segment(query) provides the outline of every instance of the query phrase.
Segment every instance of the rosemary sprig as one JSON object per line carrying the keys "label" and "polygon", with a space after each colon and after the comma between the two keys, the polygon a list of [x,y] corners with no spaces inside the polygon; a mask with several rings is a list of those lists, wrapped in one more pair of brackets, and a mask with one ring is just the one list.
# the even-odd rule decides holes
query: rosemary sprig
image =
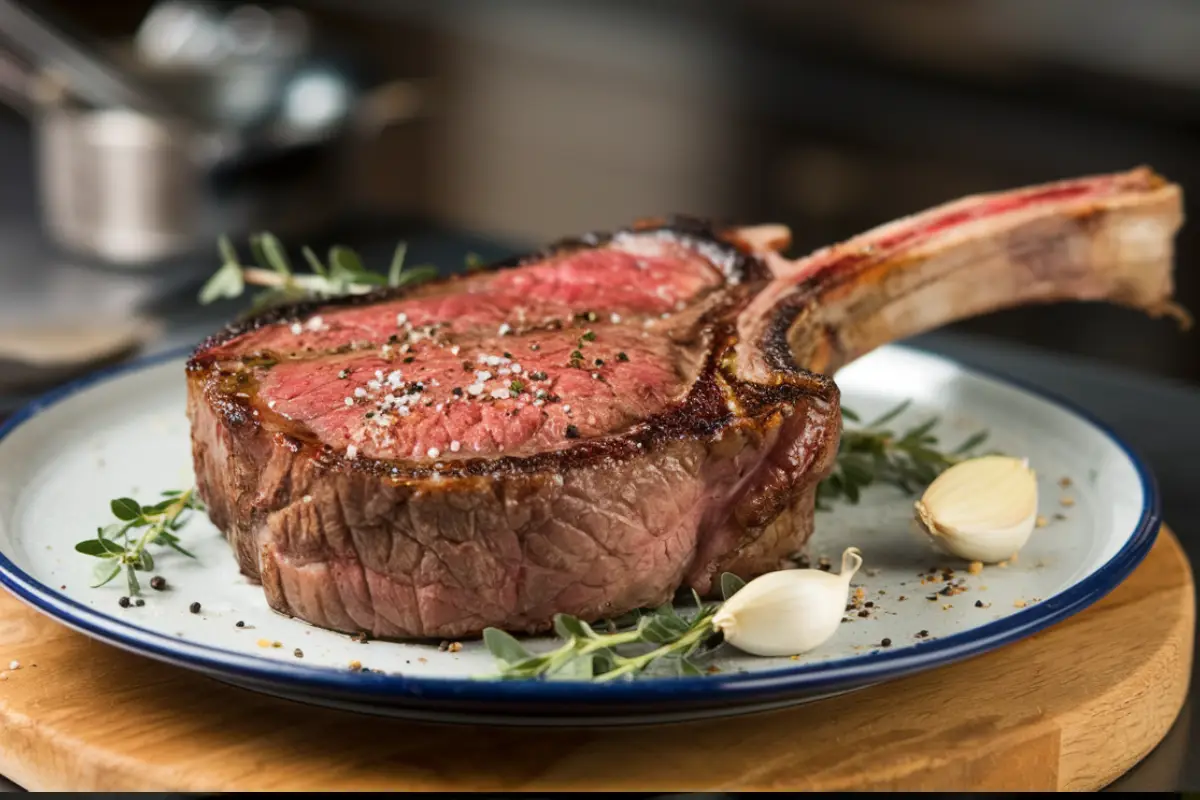
{"label": "rosemary sprig", "polygon": [[[498,629],[489,628],[484,631],[483,640],[499,666],[499,677],[511,679],[530,678],[608,682],[647,673],[681,676],[701,676],[706,673],[695,663],[713,652],[723,643],[721,634],[712,630],[711,620],[721,604],[704,602],[693,592],[695,611],[682,615],[669,603],[653,610],[635,612],[625,626],[609,633],[600,633],[587,623],[571,615],[561,614],[554,616],[554,631],[565,642],[559,647],[546,653],[532,653],[512,636]],[[720,578],[723,595],[726,600],[744,584],[734,575],[727,573]]]}
{"label": "rosemary sprig", "polygon": [[253,310],[308,298],[323,298],[366,293],[381,287],[399,287],[424,282],[438,275],[436,268],[428,265],[405,267],[406,244],[402,243],[397,246],[386,275],[367,270],[358,254],[349,248],[338,245],[330,249],[327,261],[323,262],[310,247],[300,250],[312,273],[299,274],[295,271],[284,247],[274,235],[264,232],[250,237],[249,247],[256,266],[243,266],[237,251],[227,237],[220,237],[218,244],[222,265],[203,286],[199,294],[199,303],[207,304],[222,298],[236,298],[243,294],[247,285],[266,287],[254,297]]}
{"label": "rosemary sprig", "polygon": [[97,528],[97,537],[80,541],[74,546],[77,552],[100,559],[95,568],[96,588],[113,580],[124,568],[130,596],[140,594],[140,585],[135,572],[152,570],[156,561],[147,547],[151,544],[164,545],[190,558],[196,557],[180,545],[180,540],[176,533],[186,522],[192,510],[204,510],[193,489],[162,491],[163,500],[145,506],[132,499],[125,497],[112,500],[110,506],[112,513],[120,522]]}
{"label": "rosemary sprig", "polygon": [[[858,502],[863,489],[875,483],[891,484],[909,495],[930,483],[945,469],[966,458],[988,438],[986,429],[975,433],[950,452],[937,450],[938,439],[932,432],[940,420],[935,416],[899,434],[885,427],[908,409],[912,401],[906,400],[866,425],[844,427],[834,470],[817,488],[817,510],[829,510],[831,501],[842,500],[854,504]],[[860,422],[858,415],[843,406],[842,412],[845,423]]]}

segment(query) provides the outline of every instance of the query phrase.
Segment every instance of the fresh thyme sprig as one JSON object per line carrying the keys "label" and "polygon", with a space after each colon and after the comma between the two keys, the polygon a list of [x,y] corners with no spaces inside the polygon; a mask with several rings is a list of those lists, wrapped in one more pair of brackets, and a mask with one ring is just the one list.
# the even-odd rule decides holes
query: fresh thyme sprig
{"label": "fresh thyme sprig", "polygon": [[164,545],[188,557],[196,557],[180,545],[180,540],[176,533],[186,522],[192,510],[203,510],[203,505],[191,489],[162,492],[163,501],[143,506],[129,497],[113,499],[110,505],[113,515],[120,521],[97,529],[97,537],[79,542],[74,546],[77,552],[100,559],[95,568],[95,588],[107,584],[124,569],[130,596],[140,594],[140,586],[136,572],[153,570],[155,559],[147,548],[151,544]]}
{"label": "fresh thyme sprig", "polygon": [[[555,650],[533,654],[512,636],[496,628],[487,628],[482,639],[496,661],[500,678],[541,678],[549,680],[576,680],[608,682],[650,672],[676,676],[699,676],[706,674],[695,662],[714,652],[723,640],[721,634],[713,630],[711,623],[720,603],[705,603],[693,592],[695,611],[682,616],[670,602],[654,610],[634,612],[631,624],[611,632],[601,633],[576,617],[564,614],[555,615],[554,631],[565,642]],[[720,578],[723,595],[726,600],[744,584],[734,575],[727,573]]]}
{"label": "fresh thyme sprig", "polygon": [[[911,400],[907,400],[862,427],[844,427],[834,470],[817,488],[817,510],[829,510],[831,501],[844,500],[852,504],[857,503],[864,488],[876,483],[890,484],[910,494],[932,482],[942,471],[965,458],[988,438],[986,429],[975,433],[950,452],[937,450],[938,439],[932,432],[940,420],[935,416],[899,435],[885,427],[911,406]],[[842,407],[844,421],[857,423],[861,420],[852,410]]]}
{"label": "fresh thyme sprig", "polygon": [[243,266],[235,248],[227,237],[220,237],[218,244],[222,265],[203,286],[199,294],[199,301],[204,305],[222,298],[236,298],[243,294],[247,285],[267,287],[254,297],[253,310],[308,298],[325,298],[366,293],[381,287],[399,287],[424,282],[438,275],[436,268],[428,265],[405,267],[406,244],[397,245],[387,275],[367,270],[358,254],[349,248],[338,245],[330,249],[327,262],[323,262],[310,247],[304,247],[301,252],[312,272],[297,275],[281,242],[269,232],[251,236],[249,246],[256,266]]}

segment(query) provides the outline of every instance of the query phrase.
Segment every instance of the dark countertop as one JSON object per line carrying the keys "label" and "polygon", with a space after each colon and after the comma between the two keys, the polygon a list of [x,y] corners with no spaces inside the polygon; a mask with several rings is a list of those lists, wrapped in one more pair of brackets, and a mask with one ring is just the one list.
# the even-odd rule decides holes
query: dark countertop
{"label": "dark countertop", "polygon": [[[1200,389],[1082,359],[943,331],[916,338],[913,344],[970,365],[1013,377],[1084,407],[1117,431],[1150,462],[1161,484],[1166,517],[1191,558],[1200,555],[1200,495],[1192,486],[1193,455],[1200,451]],[[203,259],[159,273],[111,273],[75,263],[55,252],[38,230],[30,195],[29,161],[20,143],[7,140],[11,134],[0,126],[0,244],[0,322],[18,319],[30,312],[70,316],[101,305],[119,308],[153,310],[163,317],[167,333],[147,350],[146,355],[194,343],[228,319],[234,310],[232,303],[203,309],[193,301],[196,283],[210,266]],[[412,263],[460,264],[467,251],[494,258],[512,249],[501,244],[410,222],[347,229],[341,239],[360,247],[368,260],[386,259],[397,238],[409,241]],[[1182,791],[1200,789],[1200,732],[1191,718],[1190,701],[1173,730],[1157,751],[1114,786],[1113,790]],[[12,392],[0,396],[0,416],[26,398]]]}

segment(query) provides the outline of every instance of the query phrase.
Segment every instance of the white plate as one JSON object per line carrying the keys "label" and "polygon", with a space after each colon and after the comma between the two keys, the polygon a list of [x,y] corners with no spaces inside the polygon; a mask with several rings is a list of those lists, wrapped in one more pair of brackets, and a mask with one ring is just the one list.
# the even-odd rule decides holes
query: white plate
{"label": "white plate", "polygon": [[[202,514],[183,533],[195,561],[167,551],[155,557],[171,588],[164,592],[144,591],[145,607],[119,608],[124,580],[90,589],[94,559],[75,553],[73,545],[110,521],[109,499],[128,495],[148,503],[159,491],[192,484],[183,360],[179,355],[88,378],[28,407],[0,430],[0,580],[18,596],[66,624],[116,645],[255,689],[302,700],[380,713],[445,720],[538,724],[628,724],[737,713],[800,702],[949,663],[1028,635],[1093,603],[1123,580],[1150,548],[1159,524],[1158,496],[1150,472],[1111,431],[1057,402],[920,352],[892,345],[863,358],[838,374],[844,405],[869,418],[911,397],[912,407],[892,425],[899,428],[939,414],[941,442],[953,445],[982,427],[991,431],[988,447],[1027,457],[1038,472],[1042,511],[1051,523],[1037,530],[1015,564],[967,576],[966,564],[938,555],[910,527],[912,499],[889,487],[871,488],[858,506],[843,505],[817,516],[817,532],[808,552],[834,560],[849,544],[862,548],[866,565],[854,582],[873,604],[866,619],[853,614],[830,642],[800,659],[754,658],[723,648],[712,663],[721,671],[703,678],[646,678],[615,684],[478,680],[495,667],[479,642],[466,642],[458,653],[427,645],[375,642],[364,644],[271,612],[258,588],[240,575],[224,540]],[[952,567],[967,578],[967,592],[951,597],[933,595],[943,584],[922,585],[920,574],[935,566]],[[350,661],[360,661],[370,672],[350,671]]]}

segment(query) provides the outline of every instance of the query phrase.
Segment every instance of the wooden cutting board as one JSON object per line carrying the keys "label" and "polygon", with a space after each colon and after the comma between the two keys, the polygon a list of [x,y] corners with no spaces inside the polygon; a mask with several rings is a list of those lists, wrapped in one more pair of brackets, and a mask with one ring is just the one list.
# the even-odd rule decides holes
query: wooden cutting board
{"label": "wooden cutting board", "polygon": [[1194,624],[1194,587],[1190,566],[1176,539],[1165,528],[1147,559],[1125,583],[1091,609],[1031,638],[963,663],[798,708],[740,718],[625,730],[528,730],[432,725],[353,715],[260,696],[92,641],[0,594],[0,663],[16,659],[23,665],[0,683],[0,772],[28,789],[103,791],[372,790],[511,791],[622,790],[659,792],[781,790],[1092,790],[1103,787],[1132,767],[1164,737],[1185,701],[1191,667]]}

